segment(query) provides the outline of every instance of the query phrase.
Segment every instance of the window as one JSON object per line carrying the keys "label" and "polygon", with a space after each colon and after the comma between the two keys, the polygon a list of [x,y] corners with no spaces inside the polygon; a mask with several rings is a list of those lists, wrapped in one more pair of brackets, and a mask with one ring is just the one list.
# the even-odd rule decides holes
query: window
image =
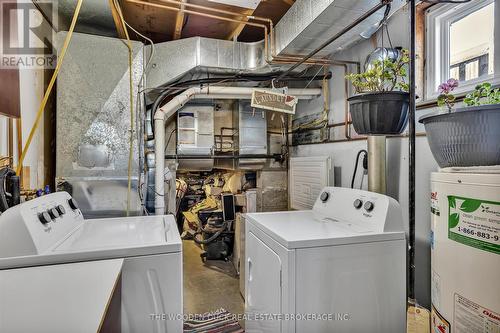
{"label": "window", "polygon": [[499,50],[495,50],[495,43],[498,47],[499,34],[494,32],[499,30],[500,20],[495,13],[499,11],[498,7],[500,0],[475,0],[462,4],[448,4],[433,6],[426,12],[426,84],[425,95],[427,100],[437,97],[437,86],[451,77],[460,81],[460,86],[457,90],[458,94],[472,90],[478,83],[486,81],[496,84],[500,83],[500,71]]}

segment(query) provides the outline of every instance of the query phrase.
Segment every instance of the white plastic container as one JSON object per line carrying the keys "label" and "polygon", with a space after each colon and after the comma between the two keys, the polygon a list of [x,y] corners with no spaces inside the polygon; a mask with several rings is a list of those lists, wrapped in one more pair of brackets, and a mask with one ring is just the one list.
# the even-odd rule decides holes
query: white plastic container
{"label": "white plastic container", "polygon": [[431,231],[431,286],[432,302],[431,325],[434,333],[487,333],[500,332],[500,169],[488,169],[476,168],[472,169],[452,170],[443,170],[431,175],[431,214],[432,218]]}

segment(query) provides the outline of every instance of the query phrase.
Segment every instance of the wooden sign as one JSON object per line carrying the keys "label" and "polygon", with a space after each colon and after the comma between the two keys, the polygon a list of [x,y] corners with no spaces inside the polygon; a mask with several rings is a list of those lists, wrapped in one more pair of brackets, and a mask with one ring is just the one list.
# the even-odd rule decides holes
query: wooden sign
{"label": "wooden sign", "polygon": [[254,89],[252,93],[251,106],[257,108],[280,112],[291,114],[295,114],[295,110],[298,99],[296,96],[287,95],[268,90]]}

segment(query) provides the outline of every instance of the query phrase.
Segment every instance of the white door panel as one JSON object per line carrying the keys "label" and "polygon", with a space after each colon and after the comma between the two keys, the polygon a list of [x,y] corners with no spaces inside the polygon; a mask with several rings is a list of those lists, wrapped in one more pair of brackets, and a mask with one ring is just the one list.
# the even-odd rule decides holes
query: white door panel
{"label": "white door panel", "polygon": [[[277,333],[281,332],[281,326],[280,321],[267,319],[263,316],[281,314],[281,268],[282,264],[279,256],[270,248],[255,236],[253,233],[249,232],[246,242],[246,253],[247,255],[245,264],[246,294],[245,300],[246,306],[246,313],[249,317],[246,322],[246,333],[276,332]],[[251,317],[258,316],[255,318]]]}

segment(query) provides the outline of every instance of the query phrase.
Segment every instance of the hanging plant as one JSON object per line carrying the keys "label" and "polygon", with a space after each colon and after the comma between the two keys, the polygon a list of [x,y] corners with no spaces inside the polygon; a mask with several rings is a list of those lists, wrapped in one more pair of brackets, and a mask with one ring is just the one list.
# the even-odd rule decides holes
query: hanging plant
{"label": "hanging plant", "polygon": [[368,66],[364,73],[348,74],[346,78],[352,82],[356,95],[348,99],[353,126],[357,133],[368,135],[384,135],[399,134],[405,129],[408,119],[409,97],[409,85],[407,81],[407,70],[410,59],[408,49],[395,49],[377,48],[373,54],[382,54],[382,59],[370,61],[370,55],[367,60]]}
{"label": "hanging plant", "polygon": [[383,60],[377,60],[372,63],[369,69],[362,73],[357,74],[353,72],[345,77],[351,81],[356,93],[380,92],[395,91],[409,92],[409,86],[406,81],[407,73],[407,69],[409,61],[409,51],[403,48],[400,52],[400,56],[394,61],[387,58]]}

